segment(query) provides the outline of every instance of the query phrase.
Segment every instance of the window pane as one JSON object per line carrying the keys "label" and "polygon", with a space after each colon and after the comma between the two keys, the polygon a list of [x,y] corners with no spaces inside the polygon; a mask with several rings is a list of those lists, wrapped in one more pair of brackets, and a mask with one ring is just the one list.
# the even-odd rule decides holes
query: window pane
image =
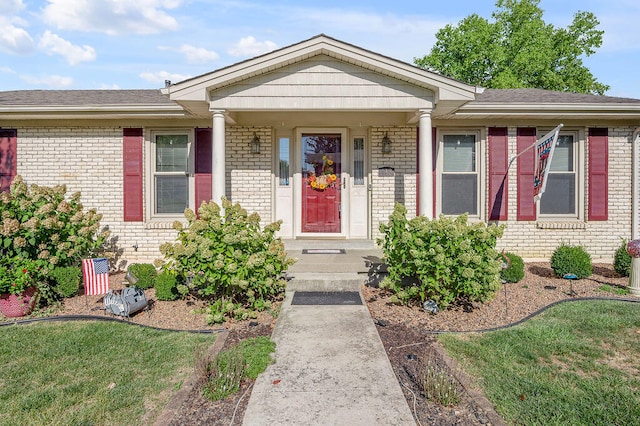
{"label": "window pane", "polygon": [[444,165],[443,172],[475,172],[476,168],[475,163],[475,135],[444,135],[444,146],[443,155]]}
{"label": "window pane", "polygon": [[279,185],[284,186],[289,186],[290,161],[290,153],[289,155],[290,147],[290,143],[289,138],[279,138]]}
{"label": "window pane", "polygon": [[449,215],[459,215],[467,212],[471,215],[477,215],[477,175],[473,174],[442,174],[442,213]]}
{"label": "window pane", "polygon": [[156,135],[156,172],[187,172],[188,156],[188,139],[187,135]]}
{"label": "window pane", "polygon": [[573,152],[574,144],[572,135],[559,135],[554,152],[550,168],[550,171],[573,171]]}
{"label": "window pane", "polygon": [[574,173],[550,173],[547,178],[548,179],[545,190],[540,201],[540,214],[576,214],[575,195],[576,182]]}
{"label": "window pane", "polygon": [[183,213],[185,208],[187,208],[189,203],[188,198],[189,189],[188,188],[188,176],[155,176],[156,200],[156,213]]}
{"label": "window pane", "polygon": [[364,185],[364,138],[355,138],[354,141],[354,185]]}

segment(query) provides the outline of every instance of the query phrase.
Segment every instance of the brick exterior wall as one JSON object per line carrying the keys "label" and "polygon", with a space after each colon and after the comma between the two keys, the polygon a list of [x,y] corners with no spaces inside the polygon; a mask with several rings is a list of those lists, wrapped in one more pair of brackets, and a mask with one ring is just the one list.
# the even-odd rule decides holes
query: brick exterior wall
{"label": "brick exterior wall", "polygon": [[[271,223],[272,209],[273,177],[272,172],[272,137],[270,128],[226,127],[226,161],[227,183],[226,191],[230,196],[231,201],[237,202],[250,213],[256,212],[260,215],[262,225]],[[253,139],[254,131],[259,138],[261,147],[260,154],[251,154],[250,149],[250,143]]]}
{"label": "brick exterior wall", "polygon": [[[498,248],[514,252],[525,258],[532,259],[548,259],[559,244],[583,245],[594,259],[612,259],[615,251],[620,245],[623,238],[629,239],[631,232],[631,152],[632,146],[630,142],[633,129],[626,127],[609,128],[609,172],[608,176],[609,188],[609,213],[607,221],[587,221],[588,183],[588,145],[587,136],[578,142],[583,146],[582,154],[584,158],[583,205],[579,206],[583,213],[583,220],[579,221],[564,220],[552,221],[539,220],[533,221],[516,221],[517,213],[517,168],[516,160],[509,170],[509,205],[507,226],[503,238],[498,241]],[[517,154],[516,137],[517,127],[509,127],[509,158]],[[583,136],[589,132],[584,128]]]}
{"label": "brick exterior wall", "polygon": [[[151,262],[160,257],[159,247],[162,243],[175,240],[177,233],[172,227],[172,221],[162,222],[123,222],[123,209],[122,127],[18,127],[18,173],[30,184],[35,183],[48,186],[66,184],[68,195],[80,190],[82,194],[81,200],[86,209],[94,208],[104,216],[100,224],[111,229],[115,267],[122,268],[129,262]],[[271,132],[269,128],[254,128],[226,127],[227,192],[233,202],[238,202],[249,212],[259,212],[263,224],[271,221]],[[255,131],[261,139],[261,154],[249,153],[249,144]],[[149,138],[150,129],[145,129],[145,139]],[[147,206],[145,201],[143,216],[147,217]],[[148,188],[144,186],[145,198]]]}
{"label": "brick exterior wall", "polygon": [[[110,227],[121,268],[125,262],[152,261],[160,256],[158,248],[162,243],[173,240],[177,234],[168,223],[123,222],[122,170],[122,127],[104,125],[92,127],[58,126],[54,127],[18,126],[18,171],[28,183],[47,185],[67,184],[68,193],[81,191],[84,208],[96,208],[103,216],[102,225]],[[584,220],[551,222],[539,221],[517,222],[516,163],[509,170],[509,200],[507,228],[498,246],[527,258],[548,258],[560,242],[583,245],[594,259],[611,259],[622,238],[631,239],[632,127],[616,127],[609,129],[609,221],[587,221],[588,179],[588,147],[585,139],[579,142],[583,144],[584,168]],[[387,221],[396,202],[404,203],[411,218],[416,213],[416,127],[375,127],[370,129],[371,151],[371,230],[373,239],[380,236],[379,223]],[[272,131],[269,127],[226,126],[227,191],[232,201],[239,203],[250,212],[258,211],[264,224],[270,222],[273,210]],[[516,155],[516,126],[511,126],[509,130],[509,157]],[[249,145],[255,131],[261,139],[261,154],[250,154]],[[382,154],[380,142],[386,132],[392,141],[392,154]],[[483,203],[487,200],[487,155],[483,159]],[[482,131],[482,143],[486,147],[486,131]],[[149,128],[144,131],[146,140],[149,136]],[[486,204],[482,210],[487,215]]]}
{"label": "brick exterior wall", "polygon": [[[417,127],[379,127],[371,129],[371,141],[375,141],[371,147],[371,162],[372,166],[371,177],[372,189],[371,193],[372,219],[372,236],[374,240],[381,236],[379,229],[380,223],[386,223],[394,208],[396,202],[406,205],[408,218],[414,217],[416,212],[417,190],[416,158],[417,154]],[[382,148],[380,142],[384,136],[386,132],[392,142],[391,146],[392,152],[388,154],[382,154]],[[381,168],[392,167],[393,171]]]}

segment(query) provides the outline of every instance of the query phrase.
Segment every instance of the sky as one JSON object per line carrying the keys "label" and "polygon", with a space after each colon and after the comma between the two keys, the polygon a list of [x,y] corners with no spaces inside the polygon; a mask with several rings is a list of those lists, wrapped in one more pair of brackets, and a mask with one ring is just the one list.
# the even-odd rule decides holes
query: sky
{"label": "sky", "polygon": [[[322,33],[345,42],[409,63],[429,53],[435,41],[436,32],[447,24],[455,24],[473,12],[490,20],[496,0],[421,0],[409,1],[351,0],[347,1],[275,0],[266,1],[250,0],[235,1],[225,0],[0,0],[0,91],[31,89],[139,89],[162,88],[166,79],[176,82],[212,71],[279,48],[288,46]],[[603,44],[594,54],[583,61],[600,82],[611,86],[606,95],[640,99],[640,37],[636,25],[640,20],[640,1],[632,0],[540,0],[546,22],[558,27],[567,27],[579,10],[595,13],[604,32]]]}

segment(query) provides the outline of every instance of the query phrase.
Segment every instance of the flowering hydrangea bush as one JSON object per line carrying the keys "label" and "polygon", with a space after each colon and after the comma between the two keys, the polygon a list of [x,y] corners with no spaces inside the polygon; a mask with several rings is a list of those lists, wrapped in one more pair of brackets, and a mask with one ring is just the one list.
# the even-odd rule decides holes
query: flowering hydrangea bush
{"label": "flowering hydrangea bush", "polygon": [[487,226],[483,223],[467,224],[467,215],[451,218],[442,216],[438,219],[430,220],[422,216],[407,220],[405,207],[397,203],[387,224],[381,224],[380,229],[384,236],[378,243],[382,245],[389,274],[379,285],[394,293],[393,302],[406,304],[412,301],[434,300],[442,309],[454,303],[482,301],[492,298],[500,287],[501,281],[500,275],[501,267],[500,255],[495,249],[497,238],[502,237],[503,226]]}
{"label": "flowering hydrangea bush", "polygon": [[19,276],[21,262],[36,266],[37,275],[32,270],[31,277],[37,276],[42,285],[48,271],[55,266],[69,266],[76,265],[85,257],[102,247],[110,231],[99,232],[101,216],[94,208],[85,212],[80,201],[80,193],[76,193],[67,198],[65,185],[50,187],[35,185],[28,186],[20,176],[15,176],[9,191],[0,193],[0,257],[3,266]]}
{"label": "flowering hydrangea bush", "polygon": [[176,242],[163,244],[159,249],[166,259],[157,261],[157,266],[176,271],[179,279],[178,291],[184,295],[188,294],[213,301],[209,322],[222,322],[224,316],[243,318],[249,317],[252,311],[262,310],[271,307],[269,302],[283,296],[285,284],[282,274],[295,260],[287,257],[282,241],[274,236],[280,225],[279,221],[261,228],[259,215],[255,213],[250,215],[239,205],[223,199],[224,215],[216,203],[203,203],[198,211],[199,217],[190,209],[184,210],[188,224],[185,228],[180,221],[173,224],[178,233]]}

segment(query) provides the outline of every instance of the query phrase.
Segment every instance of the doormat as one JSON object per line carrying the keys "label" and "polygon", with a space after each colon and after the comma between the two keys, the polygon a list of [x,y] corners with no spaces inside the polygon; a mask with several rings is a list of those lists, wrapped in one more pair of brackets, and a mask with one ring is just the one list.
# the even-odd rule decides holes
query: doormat
{"label": "doormat", "polygon": [[295,291],[292,300],[292,305],[362,305],[362,301],[359,292],[355,291]]}
{"label": "doormat", "polygon": [[346,254],[346,250],[344,249],[303,249],[301,254]]}

